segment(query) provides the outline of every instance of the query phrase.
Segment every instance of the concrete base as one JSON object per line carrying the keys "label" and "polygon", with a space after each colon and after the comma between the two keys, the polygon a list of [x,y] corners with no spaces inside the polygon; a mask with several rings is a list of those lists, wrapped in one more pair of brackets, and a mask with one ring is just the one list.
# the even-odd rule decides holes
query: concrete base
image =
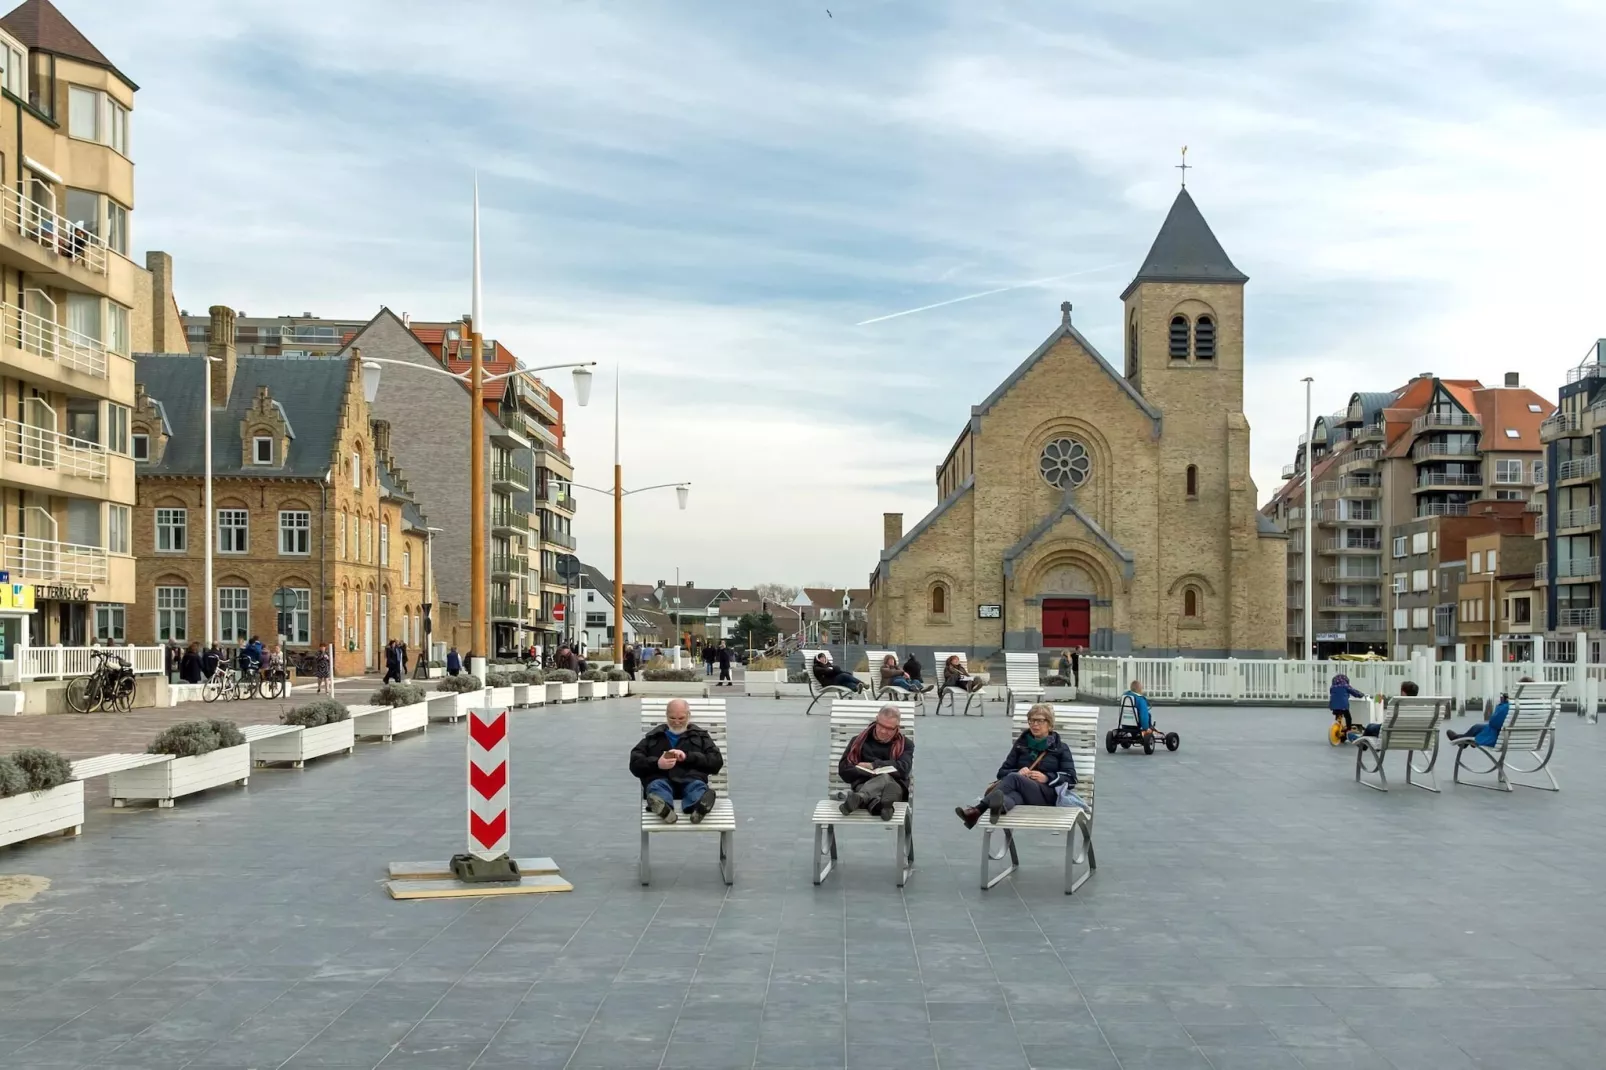
{"label": "concrete base", "polygon": [[[21,682],[14,691],[1,693],[21,695],[21,708],[13,712],[24,714],[68,714],[72,712],[66,702],[65,696],[68,680],[51,679]],[[134,708],[165,708],[171,705],[168,680],[160,676],[137,676],[135,680]],[[0,714],[8,713],[7,706],[16,706],[18,699],[0,699]]]}

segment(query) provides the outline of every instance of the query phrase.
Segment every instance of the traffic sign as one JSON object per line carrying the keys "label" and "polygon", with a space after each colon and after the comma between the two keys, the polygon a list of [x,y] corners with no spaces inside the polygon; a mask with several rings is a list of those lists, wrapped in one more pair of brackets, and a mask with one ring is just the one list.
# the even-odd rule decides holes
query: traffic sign
{"label": "traffic sign", "polygon": [[469,854],[481,859],[493,860],[507,855],[510,838],[510,798],[507,731],[508,717],[505,707],[473,708],[469,711],[468,738],[468,812]]}
{"label": "traffic sign", "polygon": [[552,610],[552,617],[555,622],[562,623],[565,618],[565,605],[560,602],[555,604]]}

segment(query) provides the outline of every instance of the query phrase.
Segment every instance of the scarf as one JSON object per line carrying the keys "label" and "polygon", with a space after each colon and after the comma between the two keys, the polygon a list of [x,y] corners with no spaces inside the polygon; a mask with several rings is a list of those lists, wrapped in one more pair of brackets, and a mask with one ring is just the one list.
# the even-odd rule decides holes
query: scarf
{"label": "scarf", "polygon": [[1023,743],[1027,752],[1035,757],[1042,754],[1047,750],[1054,738],[1054,733],[1051,732],[1040,739],[1032,735],[1029,729],[1023,737]]}
{"label": "scarf", "polygon": [[[864,741],[874,729],[874,723],[857,736],[850,744],[845,755],[846,763],[851,766],[859,764]],[[905,747],[905,739],[900,729],[890,743],[892,760],[896,761],[903,754]]]}

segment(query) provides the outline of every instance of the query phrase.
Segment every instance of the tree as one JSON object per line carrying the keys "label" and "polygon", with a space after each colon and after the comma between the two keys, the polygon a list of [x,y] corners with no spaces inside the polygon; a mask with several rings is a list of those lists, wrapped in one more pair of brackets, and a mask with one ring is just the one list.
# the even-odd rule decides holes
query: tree
{"label": "tree", "polygon": [[771,614],[750,612],[740,617],[736,624],[735,637],[738,641],[747,642],[750,636],[753,647],[761,648],[767,645],[770,639],[778,635],[780,630]]}
{"label": "tree", "polygon": [[754,590],[760,600],[776,603],[790,605],[800,592],[801,588],[795,585],[774,582],[757,584]]}

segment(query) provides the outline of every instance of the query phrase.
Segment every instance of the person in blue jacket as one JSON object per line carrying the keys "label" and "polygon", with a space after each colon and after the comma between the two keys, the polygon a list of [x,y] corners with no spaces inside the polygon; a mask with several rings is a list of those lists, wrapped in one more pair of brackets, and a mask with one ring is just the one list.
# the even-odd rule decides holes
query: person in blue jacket
{"label": "person in blue jacket", "polygon": [[[1446,729],[1446,735],[1450,740],[1469,739],[1471,743],[1481,747],[1493,747],[1498,742],[1499,734],[1510,712],[1510,701],[1507,694],[1502,693],[1492,713],[1489,721],[1475,724],[1460,732],[1452,729]],[[1532,682],[1532,677],[1523,677],[1520,682]]]}
{"label": "person in blue jacket", "polygon": [[1329,708],[1335,721],[1342,721],[1344,732],[1346,737],[1352,727],[1350,712],[1350,697],[1365,698],[1365,694],[1351,686],[1347,675],[1341,673],[1334,676],[1330,686]]}
{"label": "person in blue jacket", "polygon": [[1132,700],[1138,720],[1140,730],[1146,732],[1150,730],[1152,723],[1150,709],[1139,680],[1132,680],[1128,689],[1122,696],[1123,705],[1127,699]]}

